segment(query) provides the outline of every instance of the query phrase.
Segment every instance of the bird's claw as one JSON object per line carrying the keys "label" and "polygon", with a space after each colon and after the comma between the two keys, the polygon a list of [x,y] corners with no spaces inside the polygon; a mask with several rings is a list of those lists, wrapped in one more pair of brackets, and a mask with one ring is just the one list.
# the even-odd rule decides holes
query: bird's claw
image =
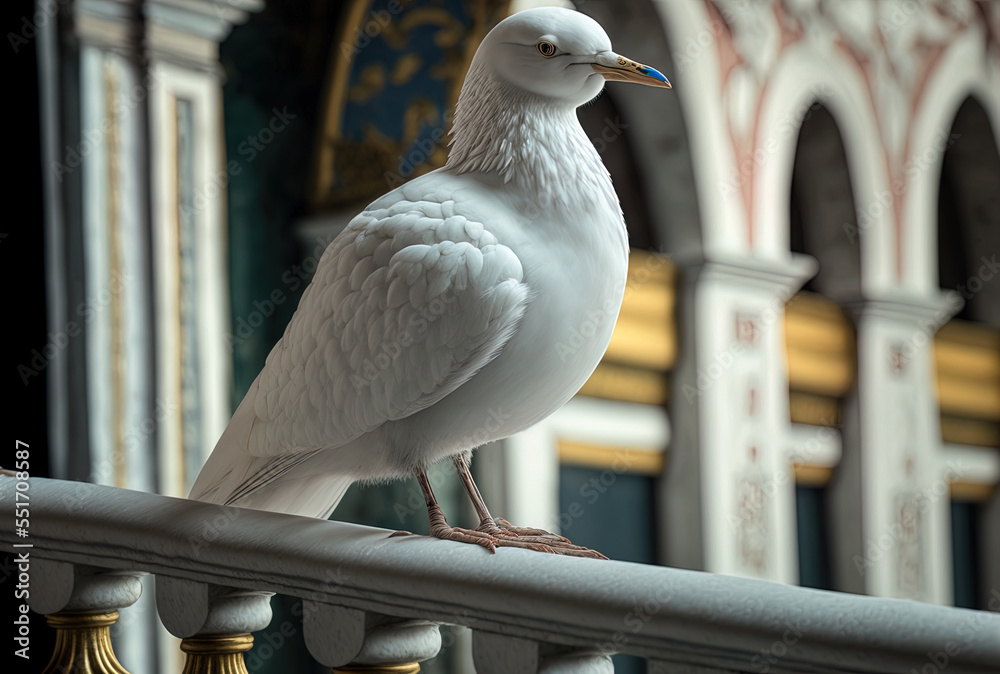
{"label": "bird's claw", "polygon": [[[567,538],[538,529],[515,527],[505,520],[500,518],[484,520],[476,530],[454,527],[448,524],[438,504],[433,504],[428,507],[429,521],[429,535],[440,539],[479,545],[494,553],[497,547],[509,547],[525,549],[550,554],[600,559],[609,559],[600,553],[590,549],[572,544]],[[409,532],[397,531],[390,537],[413,535]]]}
{"label": "bird's claw", "polygon": [[512,547],[526,549],[549,554],[607,560],[607,557],[596,551],[570,543],[539,536],[527,536],[514,538],[498,538],[497,547]]}
{"label": "bird's claw", "polygon": [[539,536],[552,538],[565,543],[570,543],[569,539],[562,536],[541,529],[521,527],[513,525],[508,521],[502,518],[495,518],[494,522],[498,528],[502,531],[508,532],[520,537],[529,536],[539,537]]}
{"label": "bird's claw", "polygon": [[445,540],[450,540],[459,542],[476,544],[481,546],[493,553],[495,553],[496,546],[500,544],[500,540],[489,534],[476,530],[472,530],[455,527],[444,525],[432,525],[429,532],[431,536]]}
{"label": "bird's claw", "polygon": [[600,559],[609,559],[597,551],[575,545],[567,538],[541,529],[518,527],[501,518],[496,518],[482,523],[476,530],[495,538],[497,546],[527,549],[545,553]]}

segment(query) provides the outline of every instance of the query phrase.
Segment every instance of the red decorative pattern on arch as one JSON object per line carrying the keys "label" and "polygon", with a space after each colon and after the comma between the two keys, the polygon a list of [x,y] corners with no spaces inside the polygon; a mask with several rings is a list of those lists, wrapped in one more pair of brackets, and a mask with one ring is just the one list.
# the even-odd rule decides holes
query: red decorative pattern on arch
{"label": "red decorative pattern on arch", "polygon": [[[752,74],[752,96],[746,105],[752,106],[749,122],[737,124],[731,109],[726,116],[728,137],[735,162],[729,182],[720,186],[725,196],[729,187],[738,191],[746,213],[748,245],[754,247],[754,201],[757,161],[767,149],[759,147],[758,130],[771,76],[792,45],[807,40],[829,39],[845,61],[855,67],[868,92],[868,99],[876,122],[893,204],[896,279],[903,279],[906,229],[905,194],[912,186],[908,180],[912,159],[924,150],[914,147],[911,125],[915,115],[928,94],[927,87],[947,48],[964,32],[984,24],[987,43],[995,48],[1000,30],[1000,9],[985,2],[952,3],[936,0],[932,4],[890,5],[872,3],[868,17],[862,21],[837,0],[820,0],[817,11],[783,0],[775,0],[770,6],[714,0],[703,0],[711,23],[725,28],[714,32],[720,71],[720,101],[727,106],[734,89],[734,74],[739,70]],[[745,96],[749,86],[740,81],[740,94]],[[901,124],[906,130],[899,139],[895,131]],[[776,39],[778,48],[767,51]]]}

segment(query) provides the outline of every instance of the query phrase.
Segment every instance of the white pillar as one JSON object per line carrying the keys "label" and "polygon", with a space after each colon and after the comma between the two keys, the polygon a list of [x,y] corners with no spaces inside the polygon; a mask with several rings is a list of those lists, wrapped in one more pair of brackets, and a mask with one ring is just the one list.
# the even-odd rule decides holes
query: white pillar
{"label": "white pillar", "polygon": [[789,429],[787,372],[785,363],[783,319],[785,302],[797,291],[803,281],[814,273],[816,263],[806,256],[793,256],[784,264],[750,258],[708,261],[683,267],[683,289],[679,299],[680,357],[673,381],[671,410],[674,432],[661,500],[668,533],[662,554],[670,565],[789,583],[797,582],[797,552],[795,546],[794,479],[785,459]]}
{"label": "white pillar", "polygon": [[835,584],[840,590],[948,604],[952,598],[949,479],[961,476],[962,466],[940,461],[941,443],[933,357],[933,335],[959,307],[942,295],[926,297],[895,295],[859,303],[853,307],[857,329],[858,381],[855,394],[845,405],[844,454],[832,486],[834,571]]}

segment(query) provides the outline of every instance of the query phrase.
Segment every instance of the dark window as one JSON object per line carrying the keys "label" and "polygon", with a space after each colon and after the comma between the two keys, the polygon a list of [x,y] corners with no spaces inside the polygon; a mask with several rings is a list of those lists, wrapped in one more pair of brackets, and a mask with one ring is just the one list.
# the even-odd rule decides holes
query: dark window
{"label": "dark window", "polygon": [[986,609],[980,602],[979,541],[978,531],[979,521],[977,504],[966,501],[951,501],[951,519],[953,566],[954,606],[972,609]]}
{"label": "dark window", "polygon": [[[656,563],[657,539],[655,510],[655,479],[647,476],[614,473],[613,471],[572,465],[562,465],[560,471],[559,503],[561,533],[577,544],[597,550],[615,560],[652,564]],[[634,656],[618,655],[613,657],[616,674],[643,674],[646,670],[645,660]]]}
{"label": "dark window", "polygon": [[833,590],[829,560],[829,551],[826,521],[826,491],[824,487],[819,487],[796,485],[796,512],[800,585],[806,587]]}

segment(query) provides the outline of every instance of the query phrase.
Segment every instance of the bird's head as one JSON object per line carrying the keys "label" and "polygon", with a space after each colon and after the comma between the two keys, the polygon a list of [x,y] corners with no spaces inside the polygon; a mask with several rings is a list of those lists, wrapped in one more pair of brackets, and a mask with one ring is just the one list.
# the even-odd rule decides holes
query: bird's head
{"label": "bird's head", "polygon": [[566,101],[576,107],[599,95],[606,80],[617,80],[668,88],[672,87],[667,78],[655,69],[635,62],[612,51],[611,41],[600,25],[590,17],[572,10],[553,7],[545,7],[522,11],[503,20],[486,36],[475,57],[495,75],[518,88],[539,96]]}

